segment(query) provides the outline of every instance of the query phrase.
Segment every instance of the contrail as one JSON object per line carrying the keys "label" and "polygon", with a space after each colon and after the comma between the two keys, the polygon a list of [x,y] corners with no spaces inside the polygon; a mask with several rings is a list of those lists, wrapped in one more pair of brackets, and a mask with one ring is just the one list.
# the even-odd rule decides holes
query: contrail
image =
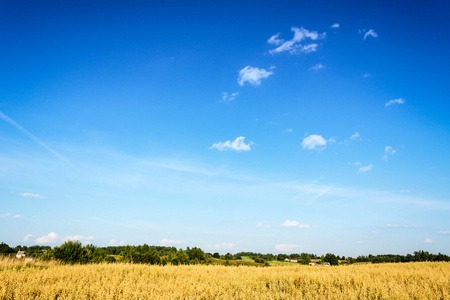
{"label": "contrail", "polygon": [[67,163],[69,163],[66,158],[48,146],[21,126],[12,119],[7,116],[0,111],[0,118],[2,119],[16,128],[25,134],[37,143],[57,157],[59,159]]}

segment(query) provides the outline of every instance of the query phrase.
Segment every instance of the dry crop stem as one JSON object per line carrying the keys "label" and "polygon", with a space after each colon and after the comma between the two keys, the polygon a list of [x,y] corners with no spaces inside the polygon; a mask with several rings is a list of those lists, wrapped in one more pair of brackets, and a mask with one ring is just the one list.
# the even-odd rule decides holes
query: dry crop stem
{"label": "dry crop stem", "polygon": [[405,263],[401,264],[376,264],[329,267],[319,267],[299,266],[289,267],[277,266],[265,268],[257,267],[233,267],[200,265],[182,266],[158,266],[123,264],[59,265],[49,266],[43,269],[32,267],[17,268],[12,265],[3,265],[4,261],[0,261],[0,299],[450,299],[450,263],[442,262]]}

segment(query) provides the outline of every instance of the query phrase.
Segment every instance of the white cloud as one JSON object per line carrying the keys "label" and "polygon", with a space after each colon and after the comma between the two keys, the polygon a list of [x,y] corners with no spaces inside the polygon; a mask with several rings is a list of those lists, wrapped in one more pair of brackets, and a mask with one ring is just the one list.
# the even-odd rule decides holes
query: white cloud
{"label": "white cloud", "polygon": [[296,249],[303,249],[303,247],[302,245],[290,244],[276,244],[275,247],[276,250],[282,252],[291,252]]}
{"label": "white cloud", "polygon": [[34,198],[39,199],[46,198],[40,195],[41,194],[25,193],[19,193],[20,196],[27,198]]}
{"label": "white cloud", "polygon": [[314,135],[310,135],[302,140],[302,148],[311,150],[316,149],[320,150],[326,147],[327,141],[320,135],[312,134]]}
{"label": "white cloud", "polygon": [[221,244],[217,244],[213,247],[217,249],[232,250],[234,246],[234,244],[232,243],[219,243]]}
{"label": "white cloud", "polygon": [[292,128],[288,128],[287,127],[286,132],[290,133],[294,131],[293,130]]}
{"label": "white cloud", "polygon": [[239,71],[238,82],[240,86],[242,86],[247,82],[253,86],[257,86],[261,84],[261,79],[267,78],[268,77],[273,74],[275,74],[271,71],[268,71],[264,69],[260,69],[256,67],[254,67],[246,66],[246,67],[242,69]]}
{"label": "white cloud", "polygon": [[120,241],[119,244],[116,240],[112,239],[109,243],[109,246],[113,246],[124,245],[127,243],[124,241]]}
{"label": "white cloud", "polygon": [[257,225],[258,228],[271,228],[271,225],[266,222],[258,222]]}
{"label": "white cloud", "polygon": [[360,138],[360,136],[358,132],[354,133],[350,138],[352,140],[354,140]]}
{"label": "white cloud", "polygon": [[284,40],[282,39],[278,39],[278,38],[281,33],[278,33],[274,35],[269,38],[267,42],[269,44],[278,45],[282,44]]}
{"label": "white cloud", "polygon": [[441,234],[450,235],[450,231],[440,231],[437,233]]}
{"label": "white cloud", "polygon": [[338,138],[332,137],[328,139],[328,143],[330,144],[334,144],[337,140],[337,139]]}
{"label": "white cloud", "polygon": [[87,243],[93,240],[95,240],[95,238],[91,236],[86,236],[88,237],[81,235],[66,235],[62,240],[64,241],[62,242],[69,241],[79,241],[83,243]]}
{"label": "white cloud", "polygon": [[287,220],[281,224],[281,226],[286,227],[293,227],[304,228],[308,228],[311,226],[308,224],[301,224],[297,221],[296,220],[290,221],[291,220]]}
{"label": "white cloud", "polygon": [[159,243],[161,243],[159,244],[163,246],[174,245],[183,244],[187,243],[185,241],[175,240],[166,239],[162,239]]}
{"label": "white cloud", "polygon": [[25,236],[23,240],[23,242],[26,242],[32,237],[34,236],[31,234],[29,234]]}
{"label": "white cloud", "polygon": [[397,98],[399,99],[393,99],[389,101],[386,104],[385,102],[385,107],[389,106],[393,104],[404,104],[405,102],[406,101],[402,98]]}
{"label": "white cloud", "polygon": [[416,227],[416,225],[409,225],[393,224],[388,224],[386,225],[382,225],[379,227],[388,228],[403,228]]}
{"label": "white cloud", "polygon": [[426,238],[424,242],[427,243],[434,243],[434,240],[430,239],[431,238]]}
{"label": "white cloud", "polygon": [[269,51],[272,54],[279,53],[287,51],[291,54],[311,53],[312,52],[317,51],[317,44],[313,43],[301,43],[302,41],[306,41],[307,39],[312,40],[323,39],[326,35],[326,33],[318,34],[318,31],[310,31],[303,28],[292,27],[290,30],[294,32],[294,36],[291,40],[285,41],[279,38],[280,33],[272,36],[268,41],[269,44],[280,45],[276,48]]}
{"label": "white cloud", "polygon": [[312,67],[311,66],[311,70],[313,70],[317,71],[321,69],[323,69],[326,67],[322,64],[320,63],[318,64],[317,64]]}
{"label": "white cloud", "polygon": [[364,73],[363,76],[365,78],[369,77],[372,75],[368,73]]}
{"label": "white cloud", "polygon": [[397,150],[395,150],[390,146],[386,146],[384,151],[384,155],[383,155],[382,159],[386,161],[388,160],[388,156],[391,155],[392,155],[396,154]]}
{"label": "white cloud", "polygon": [[366,40],[366,38],[370,36],[376,38],[378,37],[378,34],[372,29],[368,30],[370,31],[365,32],[364,37],[363,39]]}
{"label": "white cloud", "polygon": [[359,168],[359,172],[360,172],[364,173],[372,170],[373,169],[373,165],[371,164],[367,165],[369,166],[361,167]]}
{"label": "white cloud", "polygon": [[6,214],[2,214],[1,213],[0,218],[15,218],[13,219],[21,218],[24,216],[22,215],[18,215],[20,214],[13,215],[10,213],[4,213]]}
{"label": "white cloud", "polygon": [[409,193],[412,191],[404,189],[399,191],[401,193]]}
{"label": "white cloud", "polygon": [[244,141],[245,137],[241,136],[236,138],[232,143],[231,141],[219,142],[214,144],[208,149],[216,149],[220,151],[223,151],[232,150],[240,152],[241,151],[249,151],[251,150],[251,146],[254,142],[250,142],[246,145]]}
{"label": "white cloud", "polygon": [[239,92],[231,93],[233,94],[229,95],[228,94],[227,92],[223,92],[222,95],[222,102],[230,102],[236,99],[239,94]]}
{"label": "white cloud", "polygon": [[353,165],[357,166],[361,166],[363,164],[360,162],[354,162]]}
{"label": "white cloud", "polygon": [[340,27],[340,24],[336,23],[334,24],[329,28],[333,28],[336,29]]}
{"label": "white cloud", "polygon": [[35,239],[34,242],[40,244],[46,244],[53,243],[57,242],[60,238],[61,237],[57,234],[53,232],[51,232],[47,235],[45,235],[41,237]]}

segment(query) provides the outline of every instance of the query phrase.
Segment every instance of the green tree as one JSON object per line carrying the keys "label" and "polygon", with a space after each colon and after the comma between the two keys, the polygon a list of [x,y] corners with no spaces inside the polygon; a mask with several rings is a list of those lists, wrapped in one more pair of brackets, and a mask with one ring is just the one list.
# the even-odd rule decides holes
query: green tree
{"label": "green tree", "polygon": [[83,264],[89,262],[90,258],[90,254],[88,248],[83,248],[81,242],[77,241],[66,241],[60,246],[54,248],[53,253],[54,258],[58,259],[64,263],[79,263]]}
{"label": "green tree", "polygon": [[220,259],[220,254],[217,252],[216,251],[213,255],[213,257],[218,259],[219,257]]}
{"label": "green tree", "polygon": [[339,263],[338,259],[337,258],[334,254],[331,253],[327,253],[324,257],[322,261],[327,262],[329,262],[331,266],[335,265],[338,265]]}
{"label": "green tree", "polygon": [[11,247],[10,248],[8,244],[2,242],[0,245],[0,254],[7,254],[14,253],[14,251]]}
{"label": "green tree", "polygon": [[298,263],[300,263],[304,265],[310,264],[311,260],[310,256],[306,253],[301,253],[300,257],[298,261]]}
{"label": "green tree", "polygon": [[176,254],[175,257],[179,264],[189,264],[189,257],[187,253],[180,248]]}

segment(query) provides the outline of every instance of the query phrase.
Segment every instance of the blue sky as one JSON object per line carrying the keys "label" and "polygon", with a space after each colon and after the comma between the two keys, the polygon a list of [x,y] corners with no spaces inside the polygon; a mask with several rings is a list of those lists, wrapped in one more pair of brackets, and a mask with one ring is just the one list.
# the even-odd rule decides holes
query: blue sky
{"label": "blue sky", "polygon": [[1,1],[0,12],[0,240],[12,245],[57,245],[70,238],[97,245],[142,244],[200,247],[209,252],[232,252],[247,251],[279,253],[306,252],[352,255],[392,253],[407,254],[419,249],[450,254],[450,179],[449,168],[450,128],[448,36],[450,5],[447,1],[336,1],[178,2],[131,1],[126,3],[75,1]]}

